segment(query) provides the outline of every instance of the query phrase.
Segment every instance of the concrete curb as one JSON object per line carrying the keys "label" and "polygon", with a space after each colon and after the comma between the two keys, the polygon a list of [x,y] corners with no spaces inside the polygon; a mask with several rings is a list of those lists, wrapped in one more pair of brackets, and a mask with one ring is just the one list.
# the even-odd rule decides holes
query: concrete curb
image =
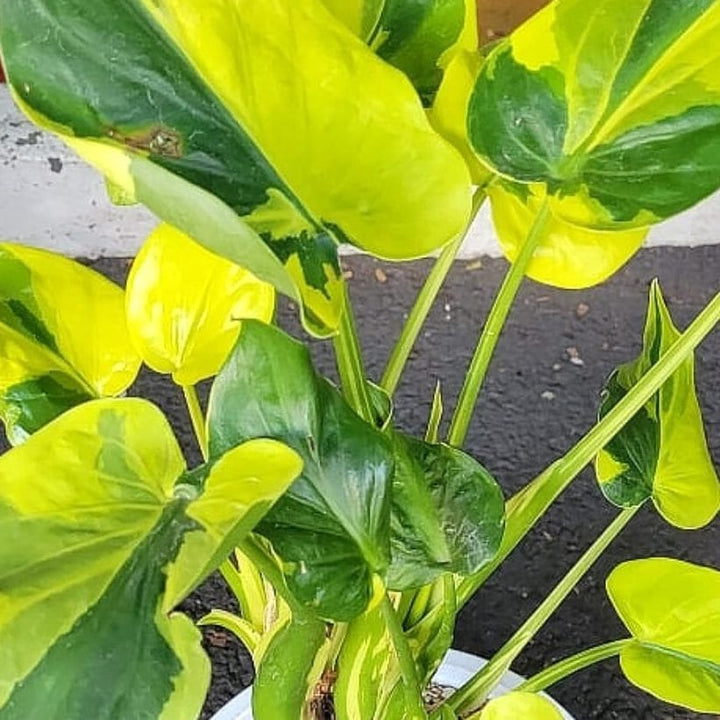
{"label": "concrete curb", "polygon": [[[102,180],[97,173],[77,158],[61,143],[47,134],[40,132],[20,114],[11,101],[7,88],[0,86],[0,165],[5,168],[0,176],[0,238],[57,250],[69,255],[93,258],[134,255],[156,222],[151,214],[142,208],[116,208],[108,201]],[[695,246],[720,243],[720,192],[693,209],[653,230],[647,245]],[[478,218],[469,234],[461,254],[465,258],[500,254],[489,214],[486,209]]]}

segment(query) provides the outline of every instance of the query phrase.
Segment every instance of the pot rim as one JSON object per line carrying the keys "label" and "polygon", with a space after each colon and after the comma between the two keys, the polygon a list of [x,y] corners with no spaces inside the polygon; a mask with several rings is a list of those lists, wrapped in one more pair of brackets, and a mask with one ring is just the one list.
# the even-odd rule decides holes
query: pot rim
{"label": "pot rim", "polygon": [[[486,664],[487,660],[471,654],[456,650],[450,650],[434,677],[434,681],[441,685],[452,686],[458,686],[464,683]],[[251,705],[252,687],[243,691],[212,716],[211,720],[252,720],[251,711]],[[510,670],[500,682],[493,696],[502,695],[515,689],[524,682],[524,678]],[[575,720],[571,714],[549,695],[542,693],[543,696],[549,698],[560,711],[565,720]]]}

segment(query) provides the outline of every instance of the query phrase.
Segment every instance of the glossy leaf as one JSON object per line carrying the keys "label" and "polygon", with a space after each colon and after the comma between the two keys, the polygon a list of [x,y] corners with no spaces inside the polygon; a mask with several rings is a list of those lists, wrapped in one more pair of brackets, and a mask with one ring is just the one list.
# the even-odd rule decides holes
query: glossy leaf
{"label": "glossy leaf", "polygon": [[50,252],[2,242],[0,246],[0,413],[11,442],[17,444],[65,411],[92,398],[121,394],[135,380],[141,360],[131,345],[126,326],[123,291],[98,273],[76,262]]}
{"label": "glossy leaf", "polygon": [[629,681],[660,699],[702,713],[720,714],[720,571],[671,559],[654,558],[624,563],[614,570],[607,582],[608,592],[615,608],[632,635],[632,640],[621,651],[621,667]]}
{"label": "glossy leaf", "polygon": [[413,83],[425,104],[430,104],[442,81],[444,69],[460,48],[465,48],[475,40],[473,48],[477,48],[477,10],[475,0],[381,0],[324,0],[325,5],[359,37],[371,46],[381,58],[404,72]]}
{"label": "glossy leaf", "polygon": [[[602,451],[596,461],[596,470],[602,491],[612,502],[623,507],[638,505],[652,498],[660,514],[673,525],[690,529],[704,526],[714,518],[720,508],[720,486],[708,449],[694,382],[694,360],[691,356],[681,367]],[[652,284],[642,352],[639,358],[619,368],[609,379],[600,411],[600,418],[604,417],[660,358],[680,336],[671,319],[658,284],[655,280]]]}
{"label": "glossy leaf", "polygon": [[493,558],[501,542],[504,524],[504,501],[502,491],[487,471],[472,458],[461,451],[445,445],[435,445],[398,434],[394,437],[396,455],[393,494],[391,534],[392,561],[388,574],[388,588],[399,590],[427,585],[445,571],[467,576],[474,573]]}
{"label": "glossy leaf", "polygon": [[[336,328],[342,308],[341,277],[336,246],[343,241],[387,258],[421,257],[448,242],[463,230],[470,208],[469,176],[456,152],[432,131],[409,82],[381,62],[325,9],[320,0],[253,2],[249,0],[214,0],[200,12],[191,0],[133,0],[119,4],[111,0],[99,0],[91,6],[79,0],[7,0],[0,10],[0,43],[12,89],[35,120],[70,139],[72,146],[100,167],[116,185],[157,212],[164,219],[204,244],[206,235],[193,232],[201,210],[161,202],[141,174],[153,171],[134,161],[140,157],[213,194],[261,237],[289,277],[280,283],[302,298],[311,330],[327,334]],[[266,281],[267,257],[261,257],[263,268],[246,261],[261,255],[255,238],[242,265]],[[108,73],[107,58],[114,59]]]}
{"label": "glossy leaf", "polygon": [[89,707],[97,720],[128,718],[194,719],[199,713],[209,681],[210,666],[201,649],[199,634],[190,620],[171,610],[215,565],[216,560],[247,533],[298,474],[301,466],[297,455],[275,441],[262,440],[242,445],[206,470],[202,486],[187,482],[181,451],[160,411],[144,400],[95,400],[73,409],[0,458],[0,522],[4,528],[0,559],[2,602],[0,609],[0,718],[86,719]]}
{"label": "glossy leaf", "polygon": [[242,442],[257,437],[274,437],[296,450],[306,463],[302,475],[258,529],[270,541],[285,565],[288,584],[298,599],[315,608],[322,617],[347,621],[364,610],[372,594],[372,575],[383,574],[388,566],[390,486],[394,459],[388,441],[380,431],[360,419],[331,385],[314,371],[307,349],[276,328],[253,321],[247,321],[235,349],[213,385],[209,407],[210,456],[217,457]]}
{"label": "glossy leaf", "polygon": [[[553,213],[526,273],[529,278],[560,288],[579,289],[594,286],[606,280],[628,261],[642,245],[649,231],[645,228],[610,231],[595,230],[569,223]],[[541,184],[525,185],[498,178],[486,188],[492,207],[493,222],[504,254],[511,262],[515,261],[547,196],[546,187]]]}
{"label": "glossy leaf", "polygon": [[171,374],[178,385],[190,386],[217,373],[232,349],[240,332],[241,320],[255,318],[269,323],[274,313],[274,291],[272,286],[259,281],[245,269],[207,250],[170,225],[161,225],[149,237],[135,260],[127,284],[126,305],[131,338],[146,363],[157,372]]}
{"label": "glossy leaf", "polygon": [[478,716],[478,720],[562,720],[562,715],[554,704],[549,700],[539,695],[522,692],[511,692],[488,702]]}
{"label": "glossy leaf", "polygon": [[645,226],[684,211],[720,187],[720,51],[713,39],[720,26],[720,5],[713,0],[696,0],[680,3],[663,0],[600,0],[589,8],[584,0],[557,0],[532,18],[492,52],[482,71],[472,99],[469,120],[471,140],[483,160],[500,174],[522,183],[544,183],[555,200],[558,215],[579,224],[602,229]]}

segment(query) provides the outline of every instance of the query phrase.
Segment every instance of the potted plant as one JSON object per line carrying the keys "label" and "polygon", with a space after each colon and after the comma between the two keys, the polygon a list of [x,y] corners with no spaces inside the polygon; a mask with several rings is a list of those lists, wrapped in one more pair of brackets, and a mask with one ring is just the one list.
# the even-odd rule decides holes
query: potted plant
{"label": "potted plant", "polygon": [[[719,571],[661,557],[624,563],[608,577],[608,593],[628,633],[565,659],[496,698],[514,660],[640,507],[651,502],[666,521],[687,530],[709,524],[720,507],[720,486],[708,452],[693,378],[693,351],[720,321],[718,294],[682,334],[672,322],[657,282],[651,287],[642,353],[608,378],[596,426],[548,469],[507,502],[495,479],[463,447],[476,402],[513,300],[525,275],[558,287],[587,287],[607,279],[639,249],[649,227],[697,203],[720,187],[720,60],[710,41],[720,22],[718,0],[678,3],[557,0],[485,54],[478,47],[475,3],[362,2],[346,0],[94,0],[4,0],[0,8],[0,50],[19,107],[103,172],[116,203],[142,202],[163,221],[137,257],[125,292],[73,261],[9,243],[0,247],[0,411],[13,447],[0,462],[0,718],[100,718],[134,720],[197,718],[209,684],[209,668],[195,626],[174,608],[217,568],[238,597],[241,617],[217,609],[203,621],[233,629],[252,653],[258,670],[251,702],[254,720],[557,719],[560,711],[542,692],[566,675],[617,656],[629,681],[672,704],[720,715]],[[474,667],[449,696],[422,695],[451,646],[456,615],[586,465],[591,464],[617,516],[546,599],[488,663]],[[446,437],[442,432],[443,398],[438,388],[424,438],[407,436],[395,427],[393,396],[407,359],[473,217],[488,198],[510,268],[482,332]],[[343,243],[398,262],[440,252],[381,379],[368,379],[337,251]],[[151,402],[122,397],[142,363],[173,378],[184,393],[205,463],[189,470],[166,420]],[[315,371],[306,346],[271,324],[276,290],[295,301],[308,334],[334,344],[341,388]],[[202,408],[194,386],[214,377],[208,408]]]}

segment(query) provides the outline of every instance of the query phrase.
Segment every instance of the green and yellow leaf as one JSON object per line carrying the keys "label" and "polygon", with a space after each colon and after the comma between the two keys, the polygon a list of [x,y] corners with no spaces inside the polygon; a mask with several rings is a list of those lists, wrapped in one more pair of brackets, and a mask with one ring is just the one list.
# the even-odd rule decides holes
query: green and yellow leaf
{"label": "green and yellow leaf", "polygon": [[[555,0],[492,51],[481,71],[469,106],[468,125],[471,142],[483,164],[512,183],[530,185],[529,190],[510,198],[506,186],[493,198],[496,216],[504,217],[497,227],[504,245],[516,246],[519,216],[533,214],[536,198],[548,196],[552,210],[555,240],[542,246],[535,272],[544,282],[575,287],[589,285],[581,269],[576,277],[564,274],[590,253],[602,259],[600,270],[589,275],[607,275],[625,262],[639,245],[643,229],[687,209],[720,188],[720,51],[712,40],[720,28],[720,5],[714,0],[675,2],[664,0],[599,0],[589,7],[585,0]],[[563,262],[574,245],[578,247],[578,262],[568,267]],[[578,230],[624,230],[630,233],[595,235]]]}
{"label": "green and yellow leaf", "polygon": [[667,558],[654,558],[624,563],[614,570],[607,582],[608,593],[617,612],[632,635],[632,639],[623,649],[620,657],[622,670],[630,682],[664,701],[685,707],[699,713],[720,714],[720,571]]}
{"label": "green and yellow leaf", "polygon": [[272,286],[257,279],[248,271],[226,259],[209,251],[172,226],[163,224],[150,235],[134,262],[127,284],[126,301],[128,322],[131,339],[145,362],[157,372],[171,374],[175,382],[187,387],[217,374],[237,340],[243,319],[257,319],[268,323],[273,317],[275,294]]}
{"label": "green and yellow leaf", "polygon": [[469,121],[472,142],[482,159],[499,174],[521,183],[543,183],[556,202],[556,212],[569,221],[599,229],[646,226],[687,209],[720,187],[720,48],[712,40],[720,27],[720,5],[714,0],[671,2],[667,0],[600,0],[589,7],[584,0],[556,0],[526,23],[492,53],[482,71],[472,99]]}
{"label": "green and yellow leaf", "polygon": [[125,391],[134,380],[139,369],[140,359],[133,347],[127,331],[123,291],[98,273],[76,262],[53,253],[8,243],[0,243],[0,413],[11,443],[17,444],[65,411],[92,398],[117,395]]}
{"label": "green and yellow leaf", "polygon": [[[710,523],[720,509],[720,486],[708,448],[694,381],[694,358],[690,357],[602,451],[596,461],[596,473],[602,490],[608,499],[622,507],[636,506],[652,499],[660,514],[671,524],[688,529],[698,528]],[[620,367],[608,381],[599,415],[602,419],[662,356],[680,336],[666,307],[658,282],[654,281],[651,288],[642,352],[639,358]]]}
{"label": "green and yellow leaf", "polygon": [[[337,328],[343,301],[337,246],[345,242],[386,258],[403,259],[426,255],[462,233],[470,211],[470,179],[460,156],[432,130],[410,82],[378,59],[317,0],[255,2],[250,0],[213,0],[201,9],[191,0],[133,0],[119,4],[111,0],[98,0],[91,6],[79,0],[7,0],[0,9],[0,45],[9,80],[20,103],[36,121],[62,135],[130,197],[142,202],[166,221],[214,250],[229,246],[228,257],[303,303],[306,323],[317,334],[330,334]],[[169,173],[206,192],[241,219],[232,237],[213,238],[199,225],[217,223],[209,211],[210,197],[197,206],[169,201],[168,192],[192,193],[165,176]],[[172,187],[161,190],[148,179],[153,174]],[[249,244],[243,251],[231,246],[242,240]],[[261,251],[258,235],[275,261]],[[114,59],[109,73],[107,58]]]}
{"label": "green and yellow leaf", "polygon": [[218,558],[247,533],[300,472],[301,462],[294,452],[274,441],[262,440],[242,445],[206,470],[202,484],[190,484],[181,452],[161,411],[142,399],[109,400],[91,401],[71,410],[0,459],[0,519],[4,541],[0,550],[0,718],[70,720],[87,718],[88,707],[97,720],[139,719],[194,720],[199,713],[209,681],[209,664],[201,649],[199,634],[190,620],[173,612],[173,608],[213,567]]}
{"label": "green and yellow leaf", "polygon": [[490,701],[483,709],[478,716],[478,720],[562,720],[562,715],[555,705],[548,699],[542,696],[518,691],[504,695]]}

